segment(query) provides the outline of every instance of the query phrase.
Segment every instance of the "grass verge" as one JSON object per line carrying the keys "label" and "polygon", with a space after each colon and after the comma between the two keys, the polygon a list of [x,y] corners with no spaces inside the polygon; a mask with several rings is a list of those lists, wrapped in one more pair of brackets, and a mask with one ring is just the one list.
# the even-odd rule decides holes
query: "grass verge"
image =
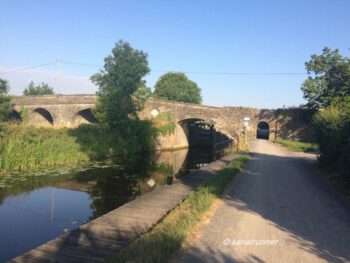
{"label": "grass verge", "polygon": [[319,150],[318,144],[310,142],[294,141],[282,139],[276,139],[274,142],[279,144],[283,146],[292,151],[305,152],[314,152]]}
{"label": "grass verge", "polygon": [[178,206],[171,212],[154,228],[150,231],[134,241],[127,247],[121,251],[115,256],[109,259],[108,262],[151,262],[168,262],[172,254],[182,246],[191,230],[200,222],[204,213],[209,210],[214,201],[222,194],[226,186],[240,170],[249,159],[249,154],[244,154],[233,160],[213,178],[192,193]]}

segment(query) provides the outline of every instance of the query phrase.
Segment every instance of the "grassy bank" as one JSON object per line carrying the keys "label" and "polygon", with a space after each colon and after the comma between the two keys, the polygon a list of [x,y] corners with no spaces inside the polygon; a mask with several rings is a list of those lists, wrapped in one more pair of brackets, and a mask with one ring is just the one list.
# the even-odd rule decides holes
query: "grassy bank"
{"label": "grassy bank", "polygon": [[177,251],[184,243],[188,234],[201,220],[202,215],[210,208],[213,203],[223,192],[226,186],[238,172],[245,163],[249,159],[249,155],[243,155],[229,163],[229,165],[219,172],[218,175],[192,193],[185,201],[178,206],[168,215],[153,229],[136,240],[114,257],[109,260],[109,262],[168,262],[173,252]]}
{"label": "grassy bank", "polygon": [[114,155],[141,151],[150,150],[152,133],[149,124],[145,122],[130,124],[122,131],[111,130],[105,127],[94,125],[83,125],[75,129],[65,129],[35,128],[16,125],[6,125],[1,127],[0,134],[0,174],[9,171],[19,171],[28,170],[45,167],[51,167],[61,165],[74,165],[92,160],[96,160],[110,157]]}
{"label": "grassy bank", "polygon": [[318,145],[315,143],[310,142],[294,141],[282,139],[277,139],[273,142],[280,144],[285,147],[292,151],[305,152],[314,152],[319,150]]}

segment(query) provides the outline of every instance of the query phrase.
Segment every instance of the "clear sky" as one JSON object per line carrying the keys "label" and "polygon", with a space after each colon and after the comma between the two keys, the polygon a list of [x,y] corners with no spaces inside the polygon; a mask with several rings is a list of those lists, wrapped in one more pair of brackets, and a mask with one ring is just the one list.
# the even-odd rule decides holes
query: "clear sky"
{"label": "clear sky", "polygon": [[300,105],[303,101],[300,86],[307,75],[263,75],[203,74],[203,72],[216,73],[306,73],[304,64],[312,54],[320,54],[323,47],[338,48],[343,55],[350,56],[350,0],[344,0],[263,0],[172,0],[125,0],[121,1],[113,0],[34,0],[0,0],[0,78],[9,79],[11,86],[11,94],[19,95],[30,81],[47,82],[54,87],[56,92],[67,94],[74,93],[93,93],[98,89],[90,83],[89,77],[100,69],[95,66],[83,66],[62,64],[60,72],[55,65],[8,73],[3,73],[24,67],[44,64],[54,62],[56,58],[84,64],[101,65],[119,38],[128,41],[135,48],[148,52],[151,72],[146,78],[148,86],[152,87],[159,77],[166,71],[176,71],[187,72],[188,77],[198,83],[202,91],[204,104],[220,106],[246,106],[267,108]]}

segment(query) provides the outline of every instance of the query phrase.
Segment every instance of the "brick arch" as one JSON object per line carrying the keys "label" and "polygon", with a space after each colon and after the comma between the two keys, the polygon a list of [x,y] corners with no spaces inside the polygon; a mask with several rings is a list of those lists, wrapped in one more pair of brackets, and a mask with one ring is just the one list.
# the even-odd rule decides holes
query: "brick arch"
{"label": "brick arch", "polygon": [[73,127],[76,127],[80,125],[80,124],[91,123],[96,123],[97,121],[96,117],[93,115],[92,111],[92,107],[87,107],[85,108],[79,109],[72,117],[71,123]]}
{"label": "brick arch", "polygon": [[186,143],[189,147],[190,143],[190,132],[189,125],[197,121],[206,121],[205,119],[198,117],[190,117],[186,118],[180,118],[182,119],[175,121],[176,123],[177,134],[181,137],[181,141],[186,141]]}
{"label": "brick arch", "polygon": [[238,134],[235,132],[229,132],[227,128],[225,126],[225,128],[217,126],[217,122],[214,120],[210,118],[201,117],[201,115],[191,115],[193,116],[184,119],[180,119],[180,120],[176,122],[177,126],[180,126],[182,130],[182,134],[186,137],[187,142],[189,143],[189,128],[187,125],[194,122],[198,121],[202,121],[207,123],[208,124],[207,128],[212,130],[214,134],[215,138],[214,142],[221,142],[227,140],[231,140],[235,142],[239,139]]}
{"label": "brick arch", "polygon": [[178,120],[177,119],[177,123],[181,124],[182,123],[194,121],[204,121],[213,125],[217,124],[212,120],[209,119],[209,120],[203,117],[200,117],[196,116],[194,117],[190,117],[182,118]]}
{"label": "brick arch", "polygon": [[53,126],[55,122],[55,118],[53,114],[47,109],[43,107],[38,107],[36,108],[35,108],[30,112],[29,117],[30,124],[36,126],[52,127]]}
{"label": "brick arch", "polygon": [[187,115],[177,116],[177,118],[176,118],[178,123],[183,121],[188,120],[194,119],[206,121],[206,122],[211,123],[214,125],[216,125],[217,122],[211,118],[205,115],[201,114],[185,114]]}

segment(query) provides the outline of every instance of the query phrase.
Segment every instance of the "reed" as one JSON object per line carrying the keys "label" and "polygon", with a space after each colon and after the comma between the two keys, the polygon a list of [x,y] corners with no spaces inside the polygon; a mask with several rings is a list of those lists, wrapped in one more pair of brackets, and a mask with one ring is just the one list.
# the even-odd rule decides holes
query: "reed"
{"label": "reed", "polygon": [[141,123],[131,124],[132,128],[122,131],[112,130],[106,127],[95,125],[82,125],[75,129],[62,129],[36,128],[17,125],[9,125],[3,126],[0,130],[0,173],[29,170],[45,167],[52,167],[62,165],[73,165],[90,161],[109,158],[115,155],[141,151],[150,150],[152,132],[147,131],[147,124]]}

